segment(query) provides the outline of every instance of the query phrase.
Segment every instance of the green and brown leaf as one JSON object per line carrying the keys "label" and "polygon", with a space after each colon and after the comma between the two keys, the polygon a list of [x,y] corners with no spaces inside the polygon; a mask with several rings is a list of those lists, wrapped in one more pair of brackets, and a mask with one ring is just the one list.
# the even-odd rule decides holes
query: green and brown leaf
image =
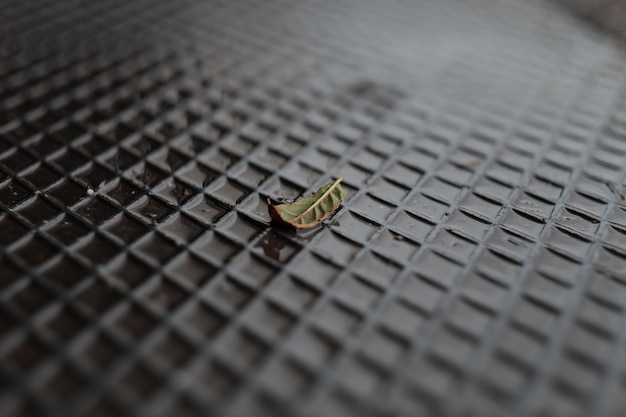
{"label": "green and brown leaf", "polygon": [[269,212],[270,216],[275,222],[295,228],[309,228],[313,227],[329,217],[339,206],[345,198],[345,194],[340,184],[343,178],[338,178],[337,180],[321,187],[312,195],[290,204],[285,204],[273,205],[268,198]]}

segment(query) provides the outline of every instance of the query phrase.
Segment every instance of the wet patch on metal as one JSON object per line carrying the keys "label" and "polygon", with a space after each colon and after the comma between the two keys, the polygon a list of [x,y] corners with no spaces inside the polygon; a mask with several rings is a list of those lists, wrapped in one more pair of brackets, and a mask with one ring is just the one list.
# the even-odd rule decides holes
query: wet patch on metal
{"label": "wet patch on metal", "polygon": [[[626,206],[623,199],[626,164],[625,55],[612,40],[552,4],[517,0],[423,1],[281,1],[71,2],[5,2],[0,12],[0,416],[308,416],[623,415],[625,410]],[[310,229],[292,230],[271,223],[267,202],[292,202],[341,177],[345,197],[333,216]]]}

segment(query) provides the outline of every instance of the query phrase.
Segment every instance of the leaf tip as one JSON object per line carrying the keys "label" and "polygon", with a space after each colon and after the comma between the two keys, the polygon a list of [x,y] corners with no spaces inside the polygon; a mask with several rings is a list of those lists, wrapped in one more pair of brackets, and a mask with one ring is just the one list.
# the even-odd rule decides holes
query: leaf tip
{"label": "leaf tip", "polygon": [[267,196],[266,200],[268,207],[268,212],[270,216],[271,219],[276,222],[282,223],[282,219],[278,210],[275,204],[272,203],[271,199]]}

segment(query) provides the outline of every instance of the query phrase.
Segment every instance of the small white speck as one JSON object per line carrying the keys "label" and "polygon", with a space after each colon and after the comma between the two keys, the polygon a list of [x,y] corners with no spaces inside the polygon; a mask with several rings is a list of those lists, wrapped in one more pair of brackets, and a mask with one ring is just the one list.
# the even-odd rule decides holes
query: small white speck
{"label": "small white speck", "polygon": [[96,193],[95,192],[93,189],[89,188],[87,190],[87,194],[88,196],[92,196]]}

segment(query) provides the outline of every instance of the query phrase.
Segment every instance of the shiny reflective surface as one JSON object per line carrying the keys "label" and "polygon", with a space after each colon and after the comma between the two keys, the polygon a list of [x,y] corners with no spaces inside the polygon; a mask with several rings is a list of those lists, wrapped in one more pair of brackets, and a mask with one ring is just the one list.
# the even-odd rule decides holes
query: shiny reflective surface
{"label": "shiny reflective surface", "polygon": [[[626,408],[622,357],[626,268],[625,144],[624,55],[613,40],[550,3],[512,0],[428,1],[275,1],[141,2],[5,2],[0,13],[0,415],[152,416],[227,415],[234,416],[621,415]],[[270,225],[265,199],[292,201],[343,175],[346,200],[335,216],[314,229],[295,232]]]}

